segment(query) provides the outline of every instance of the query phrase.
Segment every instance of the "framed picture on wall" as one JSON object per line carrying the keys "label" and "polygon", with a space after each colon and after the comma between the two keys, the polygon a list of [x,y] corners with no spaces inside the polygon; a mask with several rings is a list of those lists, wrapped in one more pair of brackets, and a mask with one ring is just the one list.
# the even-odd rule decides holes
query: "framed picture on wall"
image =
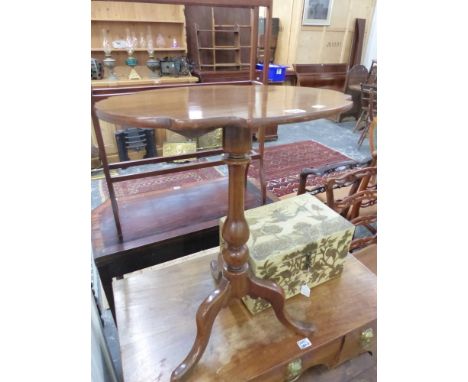
{"label": "framed picture on wall", "polygon": [[331,13],[333,4],[333,0],[304,0],[303,25],[330,25]]}

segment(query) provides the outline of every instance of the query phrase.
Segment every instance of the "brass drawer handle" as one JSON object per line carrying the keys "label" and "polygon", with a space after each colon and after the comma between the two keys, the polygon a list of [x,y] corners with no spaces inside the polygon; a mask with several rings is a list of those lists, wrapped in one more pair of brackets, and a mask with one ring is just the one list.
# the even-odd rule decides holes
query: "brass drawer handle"
{"label": "brass drawer handle", "polygon": [[286,382],[293,382],[297,380],[300,376],[302,371],[302,361],[300,358],[290,362],[287,367]]}
{"label": "brass drawer handle", "polygon": [[371,344],[374,337],[373,329],[372,328],[368,328],[361,333],[360,340],[360,344],[362,348],[367,349]]}

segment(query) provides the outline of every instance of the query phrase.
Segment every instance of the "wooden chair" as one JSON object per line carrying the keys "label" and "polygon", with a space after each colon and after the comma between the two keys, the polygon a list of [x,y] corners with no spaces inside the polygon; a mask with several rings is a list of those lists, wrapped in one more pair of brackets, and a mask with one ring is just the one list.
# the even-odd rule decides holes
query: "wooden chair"
{"label": "wooden chair", "polygon": [[344,87],[344,92],[351,95],[353,102],[353,107],[346,112],[341,114],[339,118],[340,123],[345,117],[352,116],[357,120],[360,114],[361,110],[361,94],[360,83],[366,83],[369,75],[367,68],[363,65],[355,65],[348,71]]}
{"label": "wooden chair", "polygon": [[[354,238],[351,243],[350,252],[377,242],[377,229],[372,225],[377,223],[377,213],[375,207],[372,212],[366,211],[360,211],[377,203],[377,184],[371,181],[371,179],[376,179],[377,173],[377,167],[366,167],[348,173],[340,177],[332,178],[327,179],[326,190],[327,205],[334,210],[347,219],[357,227],[361,226],[366,228],[372,234],[370,236]],[[348,196],[340,199],[335,197],[335,185],[343,186],[347,185],[351,186],[349,192]]]}
{"label": "wooden chair", "polygon": [[[301,174],[301,182],[297,195],[307,192],[312,194],[325,193],[326,197],[325,203],[331,208],[355,225],[365,227],[372,235],[353,239],[350,249],[352,251],[377,242],[377,229],[373,226],[377,221],[377,214],[376,209],[366,208],[376,205],[377,201],[377,169],[376,165],[377,157],[375,151],[372,160],[368,167],[364,167],[356,168],[360,164],[356,161],[354,170],[338,176],[328,178],[323,186],[319,186],[308,190],[304,187],[308,175],[314,174],[322,175],[334,171],[340,170],[353,165],[348,161],[334,167],[329,166],[319,169],[305,169]],[[338,196],[337,189],[346,188],[346,193]]]}
{"label": "wooden chair", "polygon": [[359,148],[368,134],[370,125],[375,117],[377,116],[377,85],[373,84],[361,84],[361,112],[360,116],[355,125],[354,131],[359,130],[361,123],[364,122],[361,135],[358,141]]}
{"label": "wooden chair", "polygon": [[368,76],[365,82],[367,84],[373,84],[377,85],[377,60],[372,60],[372,62],[371,67],[370,67]]}
{"label": "wooden chair", "polygon": [[375,116],[371,122],[369,126],[368,136],[369,142],[370,151],[373,152],[375,151],[375,131],[377,127],[377,117]]}
{"label": "wooden chair", "polygon": [[[321,177],[325,175],[329,175],[337,171],[341,172],[347,170],[362,168],[368,167],[373,165],[374,161],[373,159],[370,159],[360,162],[353,160],[345,161],[337,163],[326,165],[319,168],[305,168],[301,171],[300,176],[300,180],[297,195],[303,194],[307,192],[313,195],[326,192],[326,186],[318,186],[311,189],[306,189],[306,185],[308,176],[313,175],[311,176]],[[342,186],[336,183],[335,188],[339,188]]]}

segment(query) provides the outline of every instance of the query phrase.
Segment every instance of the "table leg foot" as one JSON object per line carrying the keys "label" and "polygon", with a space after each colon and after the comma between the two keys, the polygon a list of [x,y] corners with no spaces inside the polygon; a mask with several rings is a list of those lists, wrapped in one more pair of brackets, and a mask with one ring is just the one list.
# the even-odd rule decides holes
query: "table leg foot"
{"label": "table leg foot", "polygon": [[284,309],[285,301],[285,297],[283,289],[273,282],[266,280],[260,279],[252,275],[249,277],[250,283],[249,295],[254,298],[260,297],[270,302],[279,321],[288,328],[299,334],[306,336],[310,335],[317,329],[313,323],[308,323],[290,318]]}
{"label": "table leg foot", "polygon": [[203,354],[208,343],[210,336],[213,323],[218,313],[227,303],[230,297],[230,283],[226,278],[221,278],[219,285],[219,287],[210,294],[199,307],[196,315],[197,333],[193,346],[189,353],[182,363],[172,372],[171,381],[181,381],[189,373],[199,360]]}

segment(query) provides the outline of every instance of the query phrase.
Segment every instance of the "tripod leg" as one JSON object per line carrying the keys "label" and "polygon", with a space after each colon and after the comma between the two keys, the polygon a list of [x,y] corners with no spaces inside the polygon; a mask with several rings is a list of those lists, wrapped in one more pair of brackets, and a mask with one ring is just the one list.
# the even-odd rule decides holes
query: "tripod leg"
{"label": "tripod leg", "polygon": [[270,302],[279,321],[284,325],[295,332],[306,336],[312,334],[316,329],[314,323],[307,323],[290,318],[286,311],[284,310],[285,298],[283,289],[273,282],[266,280],[260,279],[250,274],[249,278],[250,284],[249,295],[254,298],[260,297]]}
{"label": "tripod leg", "polygon": [[197,333],[192,349],[182,363],[172,372],[171,381],[180,381],[187,375],[199,360],[203,354],[208,343],[210,337],[212,326],[216,317],[219,312],[227,303],[230,297],[230,282],[224,278],[221,278],[218,288],[211,293],[199,307],[196,315]]}

